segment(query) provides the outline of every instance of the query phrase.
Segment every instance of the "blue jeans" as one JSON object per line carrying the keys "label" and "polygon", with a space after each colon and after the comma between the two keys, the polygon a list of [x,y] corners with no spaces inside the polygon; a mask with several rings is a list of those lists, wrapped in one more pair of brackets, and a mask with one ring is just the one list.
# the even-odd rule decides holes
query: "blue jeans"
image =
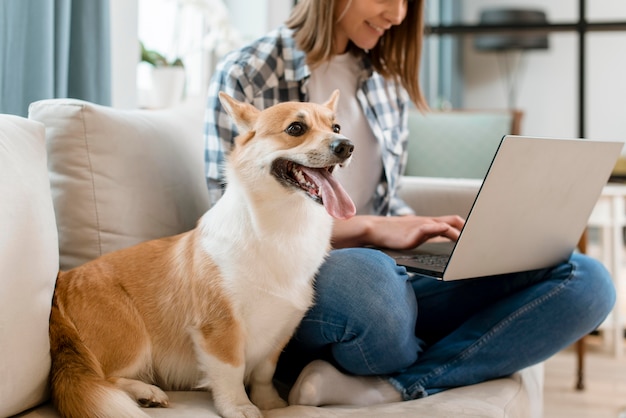
{"label": "blue jeans", "polygon": [[333,250],[320,270],[316,280],[316,302],[306,315],[281,360],[278,370],[290,368],[293,373],[313,358],[325,358],[344,371],[359,375],[384,375],[400,391],[406,400],[427,396],[450,388],[468,385],[505,376],[546,359],[598,327],[612,309],[615,301],[615,291],[609,274],[600,262],[584,255],[574,253],[568,261],[553,268],[484,278],[446,282],[419,275],[410,276],[390,258],[380,251],[364,248]]}

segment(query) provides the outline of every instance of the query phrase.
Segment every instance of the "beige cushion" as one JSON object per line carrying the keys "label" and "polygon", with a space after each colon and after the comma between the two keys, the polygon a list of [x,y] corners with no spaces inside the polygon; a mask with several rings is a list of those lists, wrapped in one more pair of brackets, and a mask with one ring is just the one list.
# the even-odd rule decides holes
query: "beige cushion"
{"label": "beige cushion", "polygon": [[191,111],[186,107],[159,111],[141,110],[120,110],[71,99],[56,99],[36,102],[30,106],[29,117],[45,124],[51,185],[59,232],[60,264],[62,269],[69,269],[106,253],[150,239],[177,234],[193,228],[201,215],[208,207],[208,194],[204,176],[202,122],[202,112]]}
{"label": "beige cushion", "polygon": [[48,322],[53,291],[58,269],[57,234],[46,165],[44,128],[41,124],[16,116],[0,115],[0,253],[0,417],[12,415],[42,402],[46,396],[46,386],[50,365],[48,331]]}

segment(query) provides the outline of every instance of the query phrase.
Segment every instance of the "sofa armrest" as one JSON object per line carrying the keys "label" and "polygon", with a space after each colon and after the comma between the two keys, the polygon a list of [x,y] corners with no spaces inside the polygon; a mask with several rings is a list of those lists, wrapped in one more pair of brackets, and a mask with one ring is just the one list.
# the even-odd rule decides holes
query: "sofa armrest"
{"label": "sofa armrest", "polygon": [[451,178],[403,176],[400,181],[399,195],[417,214],[427,216],[437,216],[455,214],[466,218],[482,183],[482,179]]}

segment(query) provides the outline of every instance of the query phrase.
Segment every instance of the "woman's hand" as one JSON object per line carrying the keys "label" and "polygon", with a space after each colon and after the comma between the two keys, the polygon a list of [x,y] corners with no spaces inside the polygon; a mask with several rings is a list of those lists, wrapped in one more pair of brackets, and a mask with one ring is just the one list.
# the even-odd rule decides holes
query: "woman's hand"
{"label": "woman's hand", "polygon": [[453,215],[436,217],[427,217],[411,215],[386,217],[380,216],[365,216],[361,215],[344,221],[335,221],[333,233],[333,248],[368,246],[368,245],[393,249],[408,249],[413,248],[432,238],[443,237],[456,241],[465,222],[460,216]]}

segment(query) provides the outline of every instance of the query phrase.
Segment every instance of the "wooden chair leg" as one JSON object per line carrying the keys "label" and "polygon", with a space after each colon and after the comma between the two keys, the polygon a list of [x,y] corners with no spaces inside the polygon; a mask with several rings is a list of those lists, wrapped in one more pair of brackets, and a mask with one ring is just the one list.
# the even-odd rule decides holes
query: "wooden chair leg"
{"label": "wooden chair leg", "polygon": [[[585,341],[585,336],[584,336],[576,342],[577,368],[577,375],[576,390],[582,391],[585,387],[584,382],[584,359],[586,350]],[[582,235],[580,239],[578,244],[578,248],[582,254],[587,253],[587,231],[585,230]]]}
{"label": "wooden chair leg", "polygon": [[586,348],[585,343],[585,338],[584,336],[576,342],[577,364],[577,378],[576,389],[580,391],[585,389],[584,380],[584,360]]}
{"label": "wooden chair leg", "polygon": [[588,234],[586,229],[581,236],[578,243],[578,248],[581,253],[586,254],[587,250]]}

